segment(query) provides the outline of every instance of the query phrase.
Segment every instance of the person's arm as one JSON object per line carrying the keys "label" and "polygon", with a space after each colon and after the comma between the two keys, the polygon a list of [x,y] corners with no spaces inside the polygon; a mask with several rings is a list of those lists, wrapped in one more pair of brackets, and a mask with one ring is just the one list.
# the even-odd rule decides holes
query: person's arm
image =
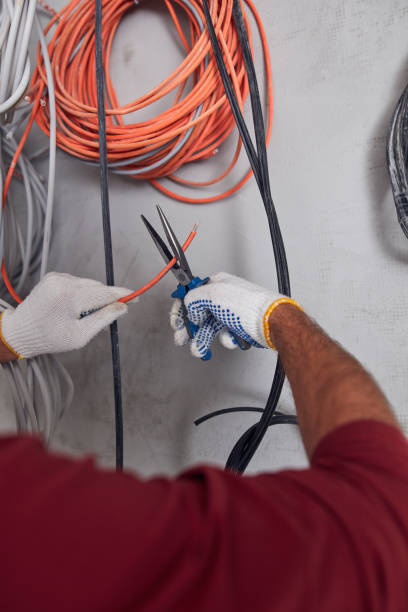
{"label": "person's arm", "polygon": [[98,281],[76,277],[66,274],[53,272],[46,275],[34,288],[24,301],[14,309],[8,309],[0,314],[0,363],[31,357],[47,353],[56,353],[81,348],[105,327],[127,312],[127,305],[117,301],[131,291],[125,288],[107,286]]}
{"label": "person's arm", "polygon": [[[53,611],[142,609],[146,611],[193,609],[197,612],[210,610],[289,609],[304,612],[324,606],[334,612],[347,609],[395,612],[406,599],[408,472],[408,447],[401,433],[394,427],[374,422],[350,424],[328,435],[314,454],[311,469],[243,477],[214,468],[198,467],[176,479],[155,478],[147,481],[124,473],[107,473],[86,462],[52,456],[34,439],[22,436],[0,439],[0,517],[7,528],[2,536],[0,609]],[[263,325],[269,304],[280,297],[245,282],[224,276],[205,288],[212,294],[192,292],[188,302],[189,316],[202,317],[201,332],[220,329],[219,323],[208,321],[209,304],[232,324],[234,332],[243,334],[256,346],[269,346]],[[299,339],[298,356],[306,368],[301,352],[303,340]],[[280,322],[279,330],[286,335],[286,324]],[[274,315],[272,325],[285,313]],[[201,346],[197,340],[194,346],[199,355]],[[309,323],[306,316],[299,330]]]}
{"label": "person's arm", "polygon": [[16,360],[18,359],[18,356],[9,349],[5,344],[3,339],[1,339],[0,346],[0,363],[4,363]]}
{"label": "person's arm", "polygon": [[[219,273],[211,278],[209,283],[187,294],[185,301],[189,317],[199,328],[194,340],[190,343],[192,354],[200,358],[208,351],[216,335],[220,333],[222,343],[228,348],[236,348],[231,332],[239,335],[255,347],[277,349],[293,391],[301,433],[307,453],[310,457],[318,443],[327,433],[341,425],[355,420],[372,419],[393,425],[397,423],[384,396],[375,382],[357,361],[324,333],[302,310],[297,302],[240,278],[224,273]],[[188,341],[179,302],[175,302],[171,314],[171,323],[175,332],[175,344],[182,344]]]}
{"label": "person's arm", "polygon": [[340,425],[353,421],[364,419],[372,419],[393,425],[398,425],[386,399],[376,383],[358,361],[335,342],[301,310],[290,304],[283,304],[275,309],[270,316],[269,321],[271,337],[278,351],[293,392],[299,424],[306,451],[311,456],[319,441],[328,433]]}

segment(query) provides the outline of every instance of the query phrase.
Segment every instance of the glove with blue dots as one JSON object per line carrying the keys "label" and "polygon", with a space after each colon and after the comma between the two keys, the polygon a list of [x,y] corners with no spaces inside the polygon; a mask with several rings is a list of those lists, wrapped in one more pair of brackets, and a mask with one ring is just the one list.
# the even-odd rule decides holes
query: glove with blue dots
{"label": "glove with blue dots", "polygon": [[[271,304],[283,297],[279,294],[261,287],[235,276],[221,272],[212,277],[208,283],[187,293],[185,303],[189,319],[198,326],[198,330],[194,338],[191,342],[191,351],[194,356],[201,358],[207,354],[217,333],[223,346],[230,349],[236,348],[237,344],[231,333],[232,332],[239,336],[256,348],[269,348],[264,329],[264,316]],[[170,321],[174,332],[175,344],[180,345],[188,343],[188,334],[184,325],[180,300],[175,300],[170,313]]]}

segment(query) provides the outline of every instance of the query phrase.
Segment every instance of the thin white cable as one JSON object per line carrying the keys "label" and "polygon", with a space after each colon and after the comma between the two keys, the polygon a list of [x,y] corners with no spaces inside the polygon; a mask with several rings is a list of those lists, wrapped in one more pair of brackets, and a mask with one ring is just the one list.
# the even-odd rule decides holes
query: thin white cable
{"label": "thin white cable", "polygon": [[29,63],[28,48],[36,10],[36,0],[31,0],[26,6],[26,10],[24,27],[22,29],[22,36],[18,43],[18,49],[19,53],[13,81],[13,90],[21,80],[24,68],[27,63]]}
{"label": "thin white cable", "polygon": [[[46,42],[37,14],[33,13],[34,0],[5,0],[0,8],[0,77],[5,76],[0,85],[0,119],[8,123],[7,128],[0,128],[0,193],[3,187],[5,173],[16,151],[17,143],[14,135],[25,123],[29,106],[22,100],[30,78],[30,67],[28,55],[28,43],[34,19],[42,51],[47,79],[50,120],[49,164],[47,189],[44,188],[43,180],[25,153],[21,152],[13,180],[13,188],[9,190],[5,210],[0,205],[0,258],[6,260],[10,280],[19,292],[40,267],[41,277],[46,273],[51,236],[55,183],[56,141],[56,118],[53,76]],[[21,362],[2,364],[11,390],[18,431],[40,431],[46,441],[50,440],[62,415],[71,402],[73,395],[73,383],[68,373],[54,355],[47,355]],[[23,200],[15,192],[14,184],[19,181],[23,184],[25,195]],[[12,306],[0,298],[0,311]],[[7,295],[4,285],[0,285],[0,295]],[[24,216],[18,209],[23,201],[25,207]]]}
{"label": "thin white cable", "polygon": [[47,79],[48,97],[50,120],[49,168],[48,179],[48,187],[46,213],[44,225],[44,231],[42,257],[40,277],[43,277],[47,270],[51,235],[54,200],[55,180],[56,152],[56,127],[57,127],[54,83],[51,65],[47,46],[38,16],[36,15],[35,19],[45,67]]}
{"label": "thin white cable", "polygon": [[29,60],[27,60],[23,75],[20,83],[18,87],[11,96],[0,105],[0,114],[3,114],[7,111],[15,107],[25,94],[30,79],[30,75],[31,69]]}
{"label": "thin white cable", "polygon": [[1,18],[2,20],[0,30],[0,50],[2,49],[6,39],[9,30],[10,24],[10,19],[8,15],[6,15],[3,11]]}
{"label": "thin white cable", "polygon": [[39,424],[36,413],[34,409],[34,403],[32,394],[30,394],[28,387],[24,379],[22,369],[21,367],[15,367],[13,370],[15,377],[16,384],[17,388],[20,392],[21,396],[22,404],[24,407],[24,411],[25,419],[27,423],[30,430],[34,432],[39,430]]}
{"label": "thin white cable", "polygon": [[[26,201],[26,217],[25,246],[22,255],[22,268],[16,288],[17,292],[20,292],[29,273],[31,258],[33,235],[33,212],[34,204],[32,191],[26,167],[25,156],[20,156],[18,162],[18,168],[20,169],[23,179],[25,189]],[[13,145],[17,148],[17,142],[16,144],[13,138]]]}
{"label": "thin white cable", "polygon": [[23,11],[24,5],[24,1],[15,2],[15,7],[12,18],[10,28],[7,39],[6,49],[3,57],[2,58],[0,74],[0,103],[2,104],[6,102],[10,94],[9,92],[10,82],[10,70],[12,65],[15,52],[15,45]]}
{"label": "thin white cable", "polygon": [[28,429],[27,424],[25,420],[23,407],[22,407],[20,398],[18,393],[16,381],[14,377],[14,371],[13,366],[15,365],[12,362],[8,363],[2,364],[2,368],[6,376],[11,394],[12,398],[12,402],[14,410],[16,421],[17,432],[25,431]]}

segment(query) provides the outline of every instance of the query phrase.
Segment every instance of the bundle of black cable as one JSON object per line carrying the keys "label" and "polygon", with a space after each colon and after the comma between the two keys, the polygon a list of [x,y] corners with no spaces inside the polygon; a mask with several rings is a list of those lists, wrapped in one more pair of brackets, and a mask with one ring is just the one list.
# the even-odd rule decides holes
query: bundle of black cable
{"label": "bundle of black cable", "polygon": [[399,223],[406,237],[408,238],[408,84],[398,102],[392,118],[387,144],[387,158],[390,177],[395,204]]}
{"label": "bundle of black cable", "polygon": [[[239,38],[249,83],[251,103],[255,133],[255,145],[252,141],[227,71],[211,18],[207,0],[202,1],[213,50],[229,102],[258,186],[264,205],[270,230],[275,259],[279,291],[283,294],[290,296],[290,286],[288,269],[284,245],[274,204],[271,195],[265,136],[265,129],[258,85],[247,32],[239,0],[233,1],[233,15]],[[229,456],[226,468],[243,473],[270,425],[281,423],[296,423],[296,418],[276,411],[285,378],[282,362],[278,359],[271,389],[265,408],[236,408],[226,409],[200,419],[197,423],[221,413],[243,411],[261,411],[262,415],[259,421],[243,434],[234,447]],[[114,283],[108,183],[104,97],[104,78],[102,54],[102,0],[95,0],[95,43],[98,103],[98,111],[101,183],[101,198],[105,248],[106,274],[108,285]],[[119,470],[123,464],[123,429],[118,332],[116,322],[111,327],[111,336],[114,382],[115,400],[116,444],[116,463]]]}
{"label": "bundle of black cable", "polygon": [[[221,77],[246,151],[263,201],[271,235],[275,259],[279,291],[283,294],[290,296],[290,286],[288,269],[284,245],[277,216],[270,189],[268,164],[265,140],[265,132],[262,108],[256,74],[247,33],[239,0],[234,0],[233,7],[233,15],[238,34],[243,55],[249,83],[251,104],[255,133],[255,145],[253,143],[231,84],[211,18],[207,0],[203,0],[204,11],[213,49]],[[275,412],[285,379],[285,375],[282,364],[279,358],[278,359],[270,393],[260,420],[244,433],[234,446],[227,461],[226,467],[237,472],[244,472],[270,425],[281,423],[296,423],[295,417]],[[245,409],[253,411],[257,409]]]}

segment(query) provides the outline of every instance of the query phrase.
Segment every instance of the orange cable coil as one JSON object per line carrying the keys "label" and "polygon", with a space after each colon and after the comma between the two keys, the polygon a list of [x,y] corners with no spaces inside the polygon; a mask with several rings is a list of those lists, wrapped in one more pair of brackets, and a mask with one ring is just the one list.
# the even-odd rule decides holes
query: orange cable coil
{"label": "orange cable coil", "polygon": [[[150,92],[123,106],[119,105],[109,72],[111,48],[115,33],[122,17],[135,6],[134,0],[103,0],[103,42],[108,102],[106,108],[108,163],[124,164],[131,177],[147,180],[163,193],[177,200],[193,203],[204,203],[217,201],[237,191],[252,175],[251,169],[235,185],[219,194],[200,198],[186,197],[163,186],[157,179],[165,177],[185,186],[200,187],[215,184],[227,176],[238,160],[242,143],[239,137],[233,159],[227,168],[215,179],[199,182],[190,181],[177,176],[174,172],[187,162],[209,158],[233,130],[235,123],[218,71],[206,28],[199,29],[205,20],[201,1],[164,0],[187,54],[180,66],[167,78]],[[95,73],[94,26],[94,0],[73,0],[54,15],[44,30],[45,35],[55,28],[48,46],[55,84],[57,119],[57,145],[70,154],[86,161],[97,163],[99,159],[97,104]],[[212,17],[224,54],[235,92],[242,108],[248,92],[247,77],[232,14],[232,0],[212,0],[210,7]],[[34,120],[45,133],[49,136],[49,119],[46,76],[40,46],[37,47],[37,65],[32,78],[30,93],[32,112],[6,176],[3,188],[3,209],[19,156],[26,142]],[[269,143],[272,125],[272,81],[270,60],[266,35],[260,18],[251,0],[243,0],[254,16],[261,38],[266,71],[267,97],[267,127],[266,142]],[[131,124],[124,124],[123,116],[146,107],[172,91],[177,91],[173,106],[150,120]],[[189,23],[190,44],[186,39],[173,5],[177,4],[185,10]],[[161,279],[172,266],[173,261],[150,282],[121,301],[128,301],[145,292]],[[11,286],[4,260],[0,266],[3,279],[10,293],[17,302],[22,301]],[[147,156],[154,169],[144,171],[143,160],[133,161],[134,157]],[[191,232],[183,248],[187,248],[195,236],[195,232]],[[191,90],[186,93],[189,77],[194,81]],[[244,12],[247,27],[250,35],[248,19]]]}
{"label": "orange cable coil", "polygon": [[[178,200],[194,203],[217,201],[239,189],[251,175],[251,170],[233,187],[219,194],[201,198],[186,197],[163,186],[158,180],[165,177],[185,186],[200,187],[215,184],[227,176],[237,162],[242,144],[239,137],[232,161],[222,173],[212,180],[196,182],[181,178],[174,173],[186,163],[211,157],[219,146],[231,134],[235,124],[212,51],[200,0],[164,0],[186,51],[186,57],[174,72],[148,93],[120,107],[110,75],[110,57],[113,40],[121,19],[130,9],[138,10],[133,0],[103,0],[103,44],[107,94],[106,106],[108,163],[115,172],[124,172],[137,179],[147,179],[160,191]],[[55,26],[51,40],[48,46],[55,82],[58,127],[57,132],[57,145],[73,156],[94,163],[99,160],[97,105],[95,76],[94,21],[94,0],[71,0],[50,22],[45,30],[46,35]],[[237,97],[242,107],[248,92],[248,84],[242,55],[232,13],[233,0],[211,0],[210,10]],[[272,123],[272,81],[268,46],[261,20],[251,0],[244,0],[253,15],[261,37],[266,71],[267,93],[267,142],[269,142]],[[125,124],[123,116],[147,107],[172,92],[176,95],[172,106],[152,119],[136,123]],[[40,47],[37,49],[37,66],[32,79],[31,90],[33,96],[40,90],[45,91],[46,79]],[[34,117],[42,130],[49,135],[48,104],[41,104]],[[183,9],[189,25],[189,42],[187,40],[174,9],[175,4]],[[248,18],[245,14],[246,24],[251,38]],[[193,84],[189,89],[188,80],[192,79]]]}

